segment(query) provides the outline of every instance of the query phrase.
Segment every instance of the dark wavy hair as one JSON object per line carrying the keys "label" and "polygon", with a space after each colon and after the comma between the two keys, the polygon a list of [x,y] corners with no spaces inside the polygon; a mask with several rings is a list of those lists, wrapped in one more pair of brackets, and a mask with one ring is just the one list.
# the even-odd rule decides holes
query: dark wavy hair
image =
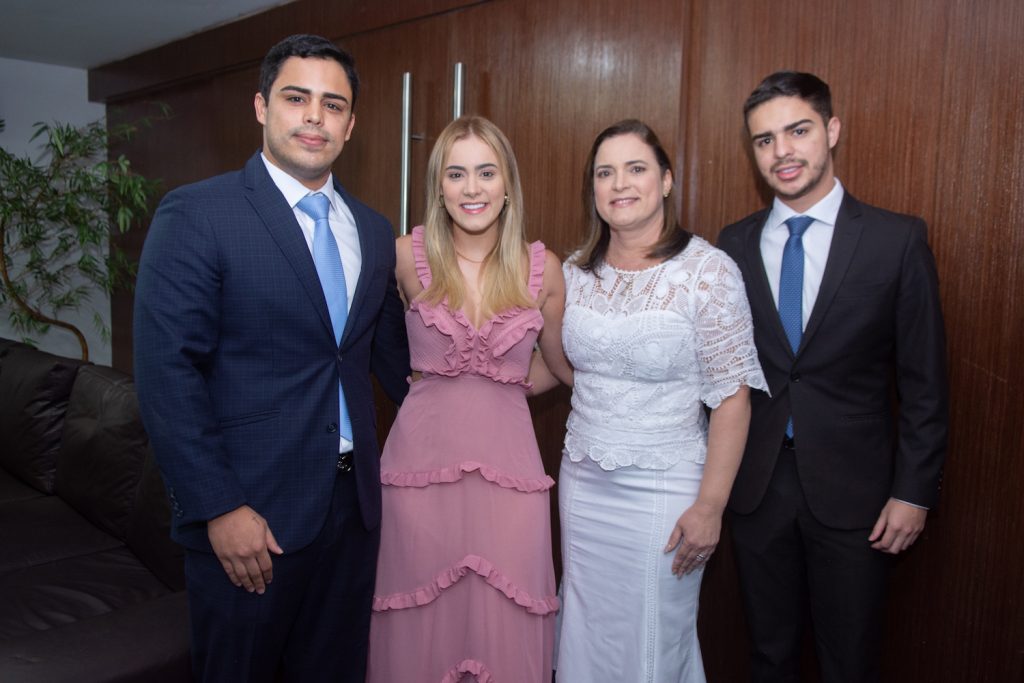
{"label": "dark wavy hair", "polygon": [[[592,271],[605,260],[610,238],[610,226],[598,213],[594,197],[594,170],[596,154],[602,143],[611,138],[634,133],[652,150],[663,177],[665,172],[673,173],[668,155],[654,131],[646,124],[636,119],[627,119],[618,122],[600,132],[591,147],[584,172],[582,196],[587,233],[584,243],[579,247],[575,263],[585,271]],[[647,255],[648,258],[668,259],[680,253],[689,243],[691,235],[680,226],[672,197],[664,197],[663,202],[663,214],[664,220],[660,236]]]}
{"label": "dark wavy hair", "polygon": [[829,86],[814,74],[790,71],[778,71],[764,78],[746,100],[743,107],[744,120],[747,121],[749,113],[761,104],[778,97],[797,97],[808,103],[821,117],[826,125],[833,116],[831,94]]}
{"label": "dark wavy hair", "polygon": [[352,101],[350,107],[354,110],[359,88],[359,78],[353,57],[349,53],[323,37],[309,34],[296,34],[287,37],[272,47],[262,61],[259,79],[259,91],[265,100],[269,101],[270,90],[279,73],[282,63],[291,57],[332,59],[342,66],[347,76],[352,92]]}

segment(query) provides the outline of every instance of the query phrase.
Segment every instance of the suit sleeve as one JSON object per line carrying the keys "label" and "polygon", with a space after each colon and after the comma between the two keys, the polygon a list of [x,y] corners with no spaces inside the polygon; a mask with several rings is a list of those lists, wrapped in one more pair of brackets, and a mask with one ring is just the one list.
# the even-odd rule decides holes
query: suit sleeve
{"label": "suit sleeve", "polygon": [[220,276],[216,238],[198,199],[180,191],[167,196],[158,209],[145,242],[136,285],[133,329],[135,376],[141,414],[166,483],[179,525],[202,523],[247,502],[239,480],[226,461],[217,417],[204,379],[217,348],[220,325]]}
{"label": "suit sleeve", "polygon": [[[389,237],[390,244],[384,244],[384,253],[389,254],[388,277],[384,299],[375,328],[371,357],[371,370],[389,397],[397,404],[401,404],[409,389],[408,380],[411,371],[406,327],[404,317],[404,306],[398,292],[395,272],[396,258],[394,240]],[[390,227],[385,223],[388,236],[393,234]]]}
{"label": "suit sleeve", "polygon": [[925,222],[916,219],[903,258],[897,305],[897,385],[900,409],[898,447],[892,497],[924,507],[933,507],[937,501],[939,481],[947,447],[948,419],[948,398],[945,333],[939,298],[938,280],[934,260],[926,240]]}

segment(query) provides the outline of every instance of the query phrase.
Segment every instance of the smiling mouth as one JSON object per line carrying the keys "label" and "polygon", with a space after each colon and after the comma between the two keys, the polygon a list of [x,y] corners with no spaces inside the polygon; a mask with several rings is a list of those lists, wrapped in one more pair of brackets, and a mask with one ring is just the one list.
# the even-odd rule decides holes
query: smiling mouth
{"label": "smiling mouth", "polygon": [[628,206],[638,200],[632,197],[628,198],[621,198],[613,200],[610,203],[611,206],[616,207],[623,207]]}
{"label": "smiling mouth", "polygon": [[773,173],[782,180],[789,180],[793,179],[800,174],[806,163],[789,161],[788,162],[777,164],[771,169]]}
{"label": "smiling mouth", "polygon": [[460,204],[460,208],[469,213],[478,213],[482,211],[486,208],[487,204],[485,203],[463,203],[465,204]]}

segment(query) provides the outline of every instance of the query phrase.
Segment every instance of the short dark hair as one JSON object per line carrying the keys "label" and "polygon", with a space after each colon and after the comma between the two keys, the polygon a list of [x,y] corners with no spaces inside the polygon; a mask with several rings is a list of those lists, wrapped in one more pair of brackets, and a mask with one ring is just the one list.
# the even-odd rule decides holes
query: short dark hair
{"label": "short dark hair", "polygon": [[762,104],[777,97],[797,97],[807,102],[822,118],[826,125],[833,115],[830,87],[814,74],[791,71],[778,71],[764,78],[747,99],[743,107],[744,122],[747,122],[750,111]]}
{"label": "short dark hair", "polygon": [[[663,177],[665,172],[673,173],[670,158],[655,132],[645,123],[636,119],[626,119],[616,123],[600,132],[593,143],[584,169],[582,198],[587,229],[587,234],[575,261],[581,269],[591,272],[604,261],[610,240],[610,226],[598,213],[594,196],[594,176],[596,155],[603,141],[623,135],[634,134],[652,150]],[[681,252],[689,242],[691,235],[680,226],[672,198],[667,196],[663,198],[663,212],[664,222],[659,239],[646,256],[650,258],[668,259]]]}
{"label": "short dark hair", "polygon": [[353,57],[349,53],[323,37],[309,34],[296,34],[287,37],[272,47],[262,61],[259,79],[259,91],[265,100],[269,100],[271,86],[278,76],[282,63],[291,57],[332,59],[342,66],[347,76],[352,92],[351,108],[354,110],[359,88],[359,78]]}

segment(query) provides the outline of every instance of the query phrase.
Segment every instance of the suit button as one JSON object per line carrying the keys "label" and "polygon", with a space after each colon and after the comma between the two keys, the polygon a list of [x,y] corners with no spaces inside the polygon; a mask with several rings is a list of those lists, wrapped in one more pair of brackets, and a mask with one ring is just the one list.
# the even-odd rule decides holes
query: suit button
{"label": "suit button", "polygon": [[338,427],[337,424],[332,422],[327,425],[326,430],[329,433],[333,433],[337,432]]}
{"label": "suit button", "polygon": [[797,372],[793,372],[790,376],[791,381],[795,382],[799,382],[801,378],[801,375]]}

